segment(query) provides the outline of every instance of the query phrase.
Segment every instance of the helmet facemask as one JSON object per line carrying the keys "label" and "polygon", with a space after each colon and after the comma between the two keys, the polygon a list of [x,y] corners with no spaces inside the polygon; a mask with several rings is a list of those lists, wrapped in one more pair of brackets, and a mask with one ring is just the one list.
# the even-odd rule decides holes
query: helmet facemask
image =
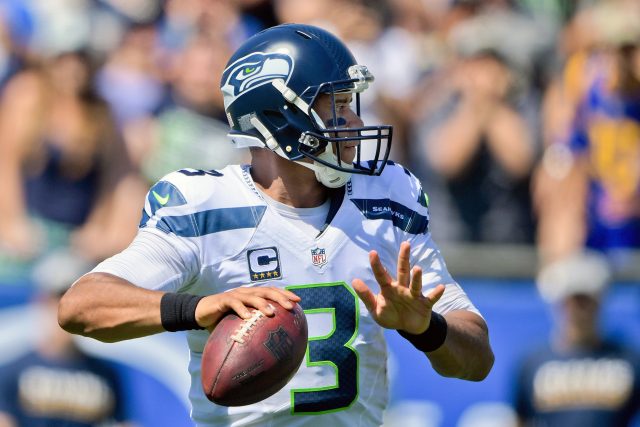
{"label": "helmet facemask", "polygon": [[[388,159],[392,135],[392,125],[346,127],[347,121],[338,113],[336,96],[343,94],[352,94],[355,98],[355,114],[360,118],[360,95],[373,80],[373,76],[364,66],[355,65],[349,68],[350,79],[324,83],[315,88],[311,88],[299,97],[287,90],[283,83],[274,84],[283,94],[287,100],[304,111],[311,119],[314,129],[302,131],[299,141],[298,152],[305,158],[312,160],[312,163],[293,159],[297,163],[314,170],[319,181],[326,186],[334,188],[345,185],[351,174],[380,175]],[[330,97],[331,114],[326,122],[321,119],[316,110],[318,101],[323,94]],[[354,159],[346,159],[344,155],[344,147],[348,144],[356,149]],[[365,146],[374,148],[363,155],[363,147]],[[301,99],[308,98],[311,91],[310,102],[306,103]]]}

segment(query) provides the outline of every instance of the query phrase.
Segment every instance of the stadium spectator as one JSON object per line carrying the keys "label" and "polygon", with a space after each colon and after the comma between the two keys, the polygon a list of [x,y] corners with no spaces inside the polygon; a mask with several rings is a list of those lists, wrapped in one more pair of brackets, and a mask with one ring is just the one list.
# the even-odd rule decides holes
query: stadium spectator
{"label": "stadium spectator", "polygon": [[0,194],[0,210],[2,217],[0,224],[0,246],[7,258],[30,261],[46,251],[59,246],[71,245],[88,257],[99,260],[122,248],[135,232],[136,218],[144,200],[144,188],[131,167],[121,141],[112,123],[108,108],[91,90],[91,68],[86,56],[78,53],[66,53],[50,59],[43,66],[27,69],[16,75],[8,84],[0,100],[0,180],[3,184],[3,190]]}
{"label": "stadium spectator", "polygon": [[577,253],[549,264],[541,270],[538,280],[539,290],[542,296],[553,308],[553,329],[548,343],[528,355],[523,361],[519,371],[514,402],[522,426],[577,427],[626,427],[640,411],[640,357],[632,349],[611,340],[602,334],[599,324],[604,295],[610,280],[609,265],[602,255],[594,252]]}
{"label": "stadium spectator", "polygon": [[416,119],[416,136],[413,141],[414,160],[426,184],[426,189],[433,201],[432,216],[441,226],[435,233],[436,237],[448,241],[465,241],[498,243],[531,242],[533,237],[533,225],[530,209],[528,184],[536,153],[535,136],[531,124],[514,103],[514,73],[505,59],[495,51],[487,50],[460,59],[441,70],[442,75],[430,77],[439,81],[429,93],[430,104],[421,120]]}
{"label": "stadium spectator", "polygon": [[225,39],[202,34],[192,38],[174,58],[171,69],[167,71],[167,79],[170,84],[167,96],[155,117],[147,119],[145,125],[139,122],[129,128],[128,144],[137,141],[135,158],[140,162],[143,175],[150,184],[158,180],[170,172],[187,167],[206,170],[222,168],[230,163],[238,163],[248,158],[247,150],[239,150],[230,145],[227,137],[228,129],[222,97],[218,88],[220,79],[226,60],[232,54],[230,45]]}
{"label": "stadium spectator", "polygon": [[584,246],[610,253],[617,267],[623,267],[625,249],[640,247],[640,25],[636,19],[640,10],[637,2],[615,1],[597,5],[584,11],[576,17],[571,27],[573,53],[569,57],[563,72],[549,88],[545,105],[545,154],[536,174],[534,195],[536,211],[539,218],[538,243],[544,261],[553,261]]}
{"label": "stadium spectator", "polygon": [[153,24],[134,26],[125,32],[123,39],[117,48],[110,52],[105,63],[100,68],[96,75],[96,88],[101,97],[109,104],[118,127],[124,129],[130,123],[145,117],[155,112],[162,102],[165,95],[164,76],[160,67],[160,52],[157,43],[157,30]]}
{"label": "stadium spectator", "polygon": [[60,328],[56,320],[56,315],[59,299],[77,277],[89,271],[92,265],[81,257],[65,251],[56,251],[41,260],[34,269],[34,281],[37,289],[36,302],[42,309],[42,320],[35,348],[0,367],[0,427],[85,427],[101,425],[118,426],[130,425],[125,408],[124,393],[120,377],[114,367],[103,360],[84,353],[75,343],[75,338]]}
{"label": "stadium spectator", "polygon": [[538,150],[538,108],[537,70],[543,53],[553,46],[552,34],[544,26],[522,14],[511,1],[456,1],[435,20],[431,45],[439,60],[431,64],[431,69],[414,92],[410,114],[413,128],[408,147],[412,166],[425,184],[425,189],[433,200],[432,217],[443,226],[435,230],[435,237],[442,241],[501,243],[529,243],[533,241],[534,229],[529,190],[529,180]]}
{"label": "stadium spectator", "polygon": [[9,79],[17,72],[19,71],[23,64],[20,55],[20,48],[14,41],[12,38],[12,27],[10,21],[14,17],[7,8],[2,8],[0,5],[0,88],[4,86]]}

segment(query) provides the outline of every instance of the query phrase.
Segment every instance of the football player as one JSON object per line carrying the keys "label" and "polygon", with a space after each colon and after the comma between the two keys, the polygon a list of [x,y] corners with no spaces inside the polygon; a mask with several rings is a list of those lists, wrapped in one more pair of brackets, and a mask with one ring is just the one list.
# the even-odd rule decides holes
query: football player
{"label": "football player", "polygon": [[[387,160],[392,136],[391,126],[365,126],[359,118],[359,98],[374,79],[369,69],[357,63],[343,43],[326,31],[312,26],[289,24],[267,29],[247,40],[230,59],[221,81],[232,142],[239,147],[251,147],[251,165],[231,165],[219,171],[184,169],[167,175],[149,190],[138,235],[127,250],[100,264],[93,272],[81,278],[64,297],[59,308],[59,323],[69,331],[107,341],[118,341],[166,331],[189,330],[192,418],[198,426],[257,425],[286,426],[379,426],[388,400],[384,328],[395,329],[415,346],[440,374],[475,381],[485,378],[494,362],[485,321],[450,274],[429,233],[428,200],[417,179],[404,167]],[[258,404],[229,408],[213,405],[203,394],[199,375],[202,351],[209,332],[224,314],[231,310],[248,319],[250,306],[272,316],[268,298],[288,308],[297,301],[307,313],[310,338],[306,361],[285,388]]]}

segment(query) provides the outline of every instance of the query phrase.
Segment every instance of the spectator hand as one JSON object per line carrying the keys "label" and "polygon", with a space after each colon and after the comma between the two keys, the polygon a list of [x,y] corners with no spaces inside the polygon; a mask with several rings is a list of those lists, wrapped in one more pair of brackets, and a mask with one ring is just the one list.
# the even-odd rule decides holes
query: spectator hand
{"label": "spectator hand", "polygon": [[411,269],[409,261],[410,253],[410,246],[409,242],[403,242],[400,247],[398,262],[397,279],[392,278],[382,264],[376,251],[371,251],[369,255],[370,263],[376,279],[380,287],[380,293],[375,295],[361,279],[354,279],[352,283],[354,289],[364,303],[374,320],[381,326],[388,329],[399,329],[412,334],[420,334],[428,329],[430,322],[432,306],[440,299],[444,292],[444,285],[439,285],[425,296],[422,293],[422,269],[417,266]]}

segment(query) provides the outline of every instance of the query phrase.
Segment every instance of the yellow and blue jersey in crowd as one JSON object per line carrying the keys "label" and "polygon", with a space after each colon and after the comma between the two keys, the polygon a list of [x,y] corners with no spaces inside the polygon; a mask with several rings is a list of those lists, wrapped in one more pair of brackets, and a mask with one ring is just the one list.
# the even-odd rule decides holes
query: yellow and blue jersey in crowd
{"label": "yellow and blue jersey in crowd", "polygon": [[634,94],[622,92],[610,74],[605,61],[596,54],[584,63],[584,71],[593,75],[581,98],[568,142],[573,153],[586,156],[589,164],[588,228],[587,245],[599,249],[640,247],[640,204],[638,200],[640,193],[640,92]]}

